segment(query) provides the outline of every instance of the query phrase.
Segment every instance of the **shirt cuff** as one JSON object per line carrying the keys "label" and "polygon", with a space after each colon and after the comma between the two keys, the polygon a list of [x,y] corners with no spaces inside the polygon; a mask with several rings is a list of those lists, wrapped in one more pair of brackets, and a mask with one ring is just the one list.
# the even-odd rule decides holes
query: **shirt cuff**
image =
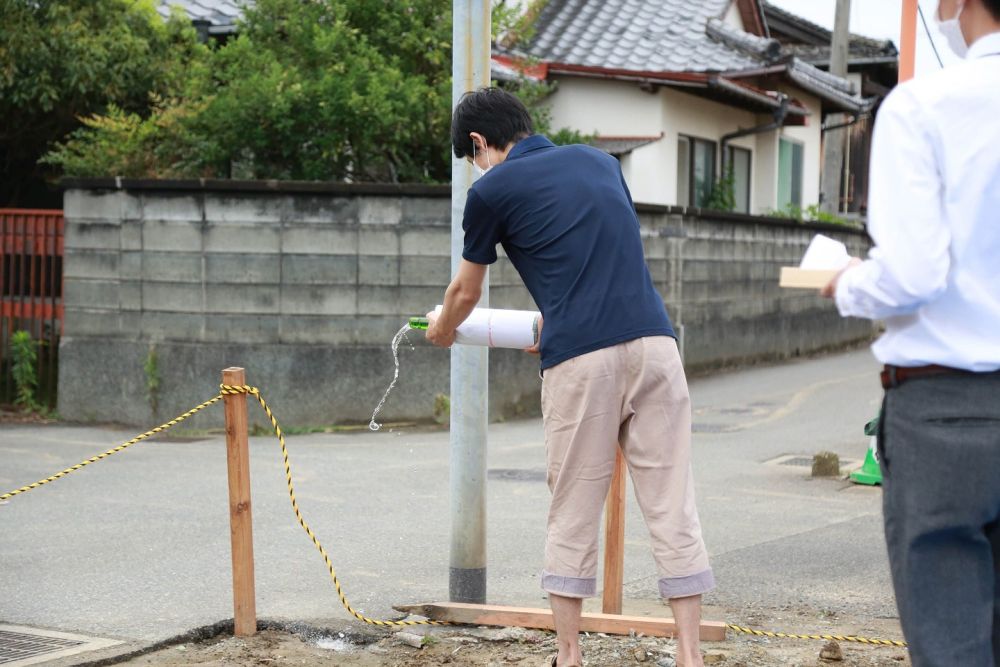
{"label": "shirt cuff", "polygon": [[480,254],[467,250],[463,250],[462,258],[472,263],[482,265],[491,265],[497,261],[497,256],[495,252],[491,255],[485,254]]}
{"label": "shirt cuff", "polygon": [[851,297],[851,290],[854,286],[854,284],[862,273],[861,268],[865,265],[865,261],[857,266],[853,266],[840,274],[840,278],[837,282],[837,288],[834,294],[834,299],[841,317],[850,317],[855,315],[856,311],[856,306]]}

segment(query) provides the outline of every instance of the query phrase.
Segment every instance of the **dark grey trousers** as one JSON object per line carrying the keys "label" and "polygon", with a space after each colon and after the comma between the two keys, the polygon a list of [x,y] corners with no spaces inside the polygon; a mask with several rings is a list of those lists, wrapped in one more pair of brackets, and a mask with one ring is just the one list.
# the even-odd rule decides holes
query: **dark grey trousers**
{"label": "dark grey trousers", "polygon": [[972,375],[943,375],[914,379],[886,391],[879,450],[883,474],[885,529],[892,575],[901,621],[914,667],[1000,667],[1000,373]]}

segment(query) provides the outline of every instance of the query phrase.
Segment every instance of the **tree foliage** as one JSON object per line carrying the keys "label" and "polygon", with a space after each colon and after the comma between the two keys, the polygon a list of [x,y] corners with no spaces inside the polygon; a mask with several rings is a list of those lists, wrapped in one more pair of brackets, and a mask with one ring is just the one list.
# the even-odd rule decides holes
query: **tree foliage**
{"label": "tree foliage", "polygon": [[[445,182],[450,179],[451,159],[448,145],[451,97],[451,3],[447,0],[395,0],[391,2],[364,0],[259,0],[247,7],[237,35],[220,47],[185,52],[184,76],[159,83],[145,106],[117,103],[84,118],[82,127],[51,151],[45,161],[78,176],[216,177],[399,182]],[[525,81],[512,85],[532,110],[540,132],[551,131],[551,118],[544,101],[552,89],[548,84]],[[495,8],[497,30],[525,32],[522,15],[501,4]],[[583,137],[570,133],[560,137],[565,142]]]}
{"label": "tree foliage", "polygon": [[155,11],[153,0],[0,0],[0,175],[0,204],[17,204],[33,196],[29,190],[41,183],[46,171],[36,163],[52,143],[80,125],[78,117],[106,111],[112,104],[126,113],[146,113],[151,93],[167,96],[186,75],[186,64],[200,51],[190,24],[179,17],[166,23]]}

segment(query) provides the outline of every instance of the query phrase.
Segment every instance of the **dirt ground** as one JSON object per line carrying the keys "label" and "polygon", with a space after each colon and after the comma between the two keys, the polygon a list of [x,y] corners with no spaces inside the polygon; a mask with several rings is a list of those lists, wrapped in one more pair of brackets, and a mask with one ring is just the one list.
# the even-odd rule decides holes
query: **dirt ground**
{"label": "dirt ground", "polygon": [[[177,667],[195,665],[206,667],[271,667],[301,665],[424,667],[443,665],[479,667],[540,667],[556,651],[553,633],[515,628],[440,628],[412,631],[423,638],[366,629],[351,629],[340,632],[301,627],[265,630],[246,640],[226,634],[201,642],[178,645],[122,663],[137,666]],[[726,642],[704,643],[705,664],[726,667],[818,666],[871,667],[910,666],[905,648],[872,646],[856,643],[840,642],[841,661],[819,657],[828,642],[753,637],[731,633]],[[639,666],[672,667],[674,646],[672,640],[639,636],[613,636],[590,634],[582,638],[585,667]],[[768,613],[754,610],[754,627],[797,633],[848,634],[889,639],[901,638],[896,619],[870,619],[860,622],[812,614]],[[722,610],[706,609],[706,618],[724,618]]]}
{"label": "dirt ground", "polygon": [[0,404],[0,424],[46,424],[55,423],[55,419],[42,413],[29,410],[20,407],[7,404]]}

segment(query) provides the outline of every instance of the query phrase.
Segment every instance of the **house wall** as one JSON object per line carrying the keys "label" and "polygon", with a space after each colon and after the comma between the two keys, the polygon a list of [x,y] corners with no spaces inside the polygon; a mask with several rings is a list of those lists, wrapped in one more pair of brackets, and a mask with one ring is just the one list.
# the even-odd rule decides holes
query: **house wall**
{"label": "house wall", "polygon": [[723,20],[728,26],[737,30],[741,31],[745,30],[742,18],[736,3],[735,1],[730,3],[730,4],[724,15]]}
{"label": "house wall", "polygon": [[[554,127],[567,127],[604,136],[663,136],[660,140],[639,147],[622,159],[622,167],[635,201],[664,205],[677,205],[677,147],[679,135],[685,135],[715,141],[719,150],[722,136],[737,130],[754,127],[772,121],[769,115],[758,115],[672,88],[660,88],[654,93],[643,92],[636,83],[574,77],[558,78],[558,89],[552,98],[552,118]],[[818,203],[822,162],[821,107],[819,99],[795,88],[788,87],[784,91],[804,104],[811,113],[804,126],[786,127],[776,131],[733,139],[730,145],[749,149],[753,153],[750,211],[755,214],[765,214],[777,209],[778,139],[783,136],[802,143],[804,151],[803,184],[803,207]],[[721,151],[717,151],[717,166],[721,164]]]}
{"label": "house wall", "polygon": [[[439,302],[450,277],[450,190],[446,187],[366,186],[261,182],[100,180],[70,181],[65,197],[65,330],[60,347],[58,412],[68,420],[151,424],[170,418],[217,393],[221,368],[245,366],[249,383],[260,388],[285,427],[366,422],[394,372],[388,343],[409,316],[422,314]],[[688,371],[797,355],[871,338],[870,322],[840,319],[834,308],[811,292],[778,289],[778,267],[796,263],[817,230],[844,240],[856,256],[867,250],[867,238],[857,230],[639,204],[647,264],[681,337]],[[401,378],[384,411],[386,421],[431,418],[435,395],[449,392],[449,354],[415,337],[400,349]],[[490,412],[493,419],[538,413],[538,360],[514,349],[490,353]],[[512,264],[502,257],[490,270],[490,301],[494,307],[534,308]],[[199,428],[221,425],[221,409],[201,412],[186,424]],[[266,424],[263,414],[251,407],[251,423]],[[144,368],[155,350],[158,370]]]}
{"label": "house wall", "polygon": [[[754,127],[757,123],[754,114],[676,90],[664,88],[660,93],[664,100],[663,126],[665,135],[662,141],[666,160],[663,171],[665,185],[657,199],[649,196],[638,199],[646,202],[673,205],[678,204],[677,181],[677,148],[679,136],[684,135],[716,142],[716,168],[718,172],[721,164],[721,137],[738,129]],[[751,179],[755,180],[758,167],[756,163],[756,139],[754,135],[734,139],[729,145],[750,149],[754,154]],[[753,190],[751,196],[751,211],[755,210]]]}
{"label": "house wall", "polygon": [[[775,131],[754,135],[757,149],[755,155],[753,181],[754,202],[751,211],[758,215],[764,215],[777,208],[779,144],[780,131]],[[757,122],[758,126],[767,122],[772,118],[759,115]]]}
{"label": "house wall", "polygon": [[[809,95],[800,89],[789,87],[778,87],[778,89],[803,103],[811,111],[804,126],[789,126],[782,128],[781,135],[800,142],[804,145],[803,170],[803,208],[819,203],[820,179],[823,159],[822,148],[822,108],[819,98]],[[775,159],[774,168],[777,174],[777,159]]]}
{"label": "house wall", "polygon": [[662,128],[662,100],[658,94],[642,91],[636,83],[603,79],[579,77],[556,77],[557,90],[551,97],[551,108],[554,127],[570,127],[586,133],[614,136],[649,136],[658,135]]}

